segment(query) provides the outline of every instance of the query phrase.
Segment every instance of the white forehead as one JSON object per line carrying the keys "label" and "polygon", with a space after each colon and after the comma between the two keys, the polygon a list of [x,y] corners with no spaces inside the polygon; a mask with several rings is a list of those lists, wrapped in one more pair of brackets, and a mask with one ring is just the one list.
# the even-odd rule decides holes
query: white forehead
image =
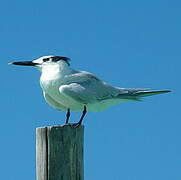
{"label": "white forehead", "polygon": [[43,62],[43,59],[48,58],[50,58],[54,56],[55,55],[49,55],[47,56],[43,56],[39,58],[34,60],[33,62],[34,62],[37,63],[35,62],[39,63]]}
{"label": "white forehead", "polygon": [[43,56],[38,59],[40,59],[49,58],[55,56],[53,55],[49,55],[47,56]]}

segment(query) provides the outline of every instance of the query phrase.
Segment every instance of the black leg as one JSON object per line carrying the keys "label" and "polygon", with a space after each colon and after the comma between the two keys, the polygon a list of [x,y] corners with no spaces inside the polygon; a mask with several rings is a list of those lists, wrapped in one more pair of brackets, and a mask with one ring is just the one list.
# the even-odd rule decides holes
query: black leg
{"label": "black leg", "polygon": [[82,115],[78,123],[76,123],[76,127],[80,126],[86,113],[87,113],[86,106],[84,106],[84,111],[83,109]]}
{"label": "black leg", "polygon": [[70,116],[70,109],[68,109],[67,112],[66,116],[66,120],[65,124],[69,124],[68,123]]}

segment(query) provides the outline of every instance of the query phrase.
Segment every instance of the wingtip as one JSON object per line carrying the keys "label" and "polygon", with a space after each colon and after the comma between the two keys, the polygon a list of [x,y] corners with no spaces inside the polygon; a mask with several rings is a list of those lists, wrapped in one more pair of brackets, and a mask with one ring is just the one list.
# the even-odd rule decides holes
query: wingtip
{"label": "wingtip", "polygon": [[157,92],[160,93],[158,92],[163,93],[169,93],[173,91],[170,90],[159,90],[154,92]]}
{"label": "wingtip", "polygon": [[171,90],[164,90],[163,92],[167,93],[172,92]]}

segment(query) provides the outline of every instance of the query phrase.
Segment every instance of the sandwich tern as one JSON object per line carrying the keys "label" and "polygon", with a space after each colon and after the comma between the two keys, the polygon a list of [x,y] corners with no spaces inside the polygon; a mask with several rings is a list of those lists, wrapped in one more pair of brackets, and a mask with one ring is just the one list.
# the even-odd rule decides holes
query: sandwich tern
{"label": "sandwich tern", "polygon": [[51,106],[58,110],[67,111],[65,124],[68,124],[70,116],[70,111],[82,111],[82,115],[79,121],[73,125],[79,126],[81,124],[84,117],[87,111],[98,112],[106,109],[112,105],[118,104],[125,101],[140,101],[142,97],[155,95],[170,92],[170,90],[155,90],[153,91],[146,88],[124,88],[114,87],[102,81],[97,77],[89,72],[83,71],[79,71],[75,70],[70,67],[70,60],[68,57],[60,56],[49,56],[44,56],[32,61],[24,61],[14,62],[8,63],[13,65],[34,66],[41,72],[40,83],[43,93],[46,102]]}

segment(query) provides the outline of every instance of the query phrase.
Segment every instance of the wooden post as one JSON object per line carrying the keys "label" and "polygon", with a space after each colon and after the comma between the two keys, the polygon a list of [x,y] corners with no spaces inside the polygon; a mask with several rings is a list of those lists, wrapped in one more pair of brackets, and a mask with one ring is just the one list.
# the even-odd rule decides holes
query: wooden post
{"label": "wooden post", "polygon": [[37,180],[84,180],[83,169],[83,151],[84,131],[84,127],[80,126],[76,128],[70,125],[66,125],[64,126],[42,127],[36,129],[36,174]]}

